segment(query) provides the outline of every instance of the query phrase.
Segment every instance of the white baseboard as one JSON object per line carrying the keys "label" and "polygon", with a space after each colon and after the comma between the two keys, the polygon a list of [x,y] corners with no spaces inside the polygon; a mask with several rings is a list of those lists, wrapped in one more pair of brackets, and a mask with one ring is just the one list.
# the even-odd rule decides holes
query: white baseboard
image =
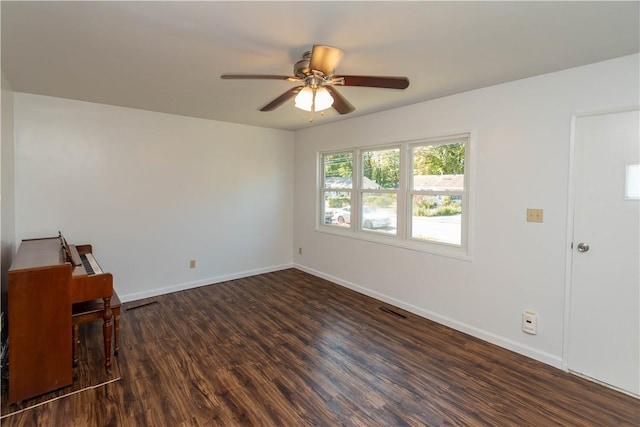
{"label": "white baseboard", "polygon": [[153,297],[170,293],[228,281],[276,271],[278,271],[294,267],[293,263],[273,266],[230,274],[212,277],[192,282],[183,283],[166,287],[154,289],[142,292],[119,295],[120,299],[123,303]]}
{"label": "white baseboard", "polygon": [[295,264],[293,267],[313,275],[327,280],[355,291],[403,309],[417,315],[462,332],[544,363],[563,370],[561,357],[556,356],[522,344],[495,334],[458,321],[428,310],[423,309],[353,283],[321,272],[303,265]]}

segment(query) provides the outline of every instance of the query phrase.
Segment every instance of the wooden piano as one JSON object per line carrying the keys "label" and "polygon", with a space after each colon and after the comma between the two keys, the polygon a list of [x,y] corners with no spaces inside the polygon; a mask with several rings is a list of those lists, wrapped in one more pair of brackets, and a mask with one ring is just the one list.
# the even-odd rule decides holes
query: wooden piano
{"label": "wooden piano", "polygon": [[113,278],[111,274],[102,272],[93,255],[91,245],[69,245],[60,232],[57,237],[23,240],[8,272],[9,381],[9,402],[13,403],[69,385],[73,383],[72,330],[72,304],[102,298],[104,302],[103,326],[106,371],[111,372],[112,311],[109,304],[113,293]]}

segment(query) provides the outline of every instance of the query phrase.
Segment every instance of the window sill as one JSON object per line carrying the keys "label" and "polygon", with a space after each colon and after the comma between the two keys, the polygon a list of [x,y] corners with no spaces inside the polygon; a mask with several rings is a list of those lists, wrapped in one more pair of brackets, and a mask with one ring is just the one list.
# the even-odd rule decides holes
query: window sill
{"label": "window sill", "polygon": [[320,225],[316,227],[316,232],[360,240],[396,247],[404,249],[436,255],[471,262],[474,258],[462,248],[450,246],[443,244],[430,243],[408,240],[402,240],[397,236],[351,229],[341,228],[337,226],[325,225]]}

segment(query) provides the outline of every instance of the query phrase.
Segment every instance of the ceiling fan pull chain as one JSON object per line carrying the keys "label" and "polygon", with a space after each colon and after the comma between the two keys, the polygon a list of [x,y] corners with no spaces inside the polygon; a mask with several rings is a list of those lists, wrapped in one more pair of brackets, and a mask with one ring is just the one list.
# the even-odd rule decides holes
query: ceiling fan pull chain
{"label": "ceiling fan pull chain", "polygon": [[314,87],[312,90],[312,97],[311,110],[311,114],[310,123],[312,123],[314,119],[315,108],[316,90]]}

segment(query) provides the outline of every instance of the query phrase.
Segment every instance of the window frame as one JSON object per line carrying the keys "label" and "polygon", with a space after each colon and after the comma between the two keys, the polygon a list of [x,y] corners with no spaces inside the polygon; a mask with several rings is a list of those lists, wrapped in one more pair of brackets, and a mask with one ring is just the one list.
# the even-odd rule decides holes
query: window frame
{"label": "window frame", "polygon": [[[356,162],[354,150],[350,149],[346,150],[336,150],[319,153],[319,162],[320,166],[319,175],[320,186],[319,197],[320,209],[316,209],[316,212],[319,212],[318,222],[321,226],[328,227],[339,227],[333,223],[329,224],[325,223],[326,210],[325,195],[329,192],[340,192],[349,193],[350,197],[350,206],[353,206],[355,198],[355,189],[358,185],[356,182]],[[352,163],[351,172],[351,187],[349,188],[341,189],[326,187],[326,179],[325,160],[326,156],[335,155],[339,154],[350,154]],[[340,225],[339,228],[343,229],[352,230],[353,228],[353,214],[351,209],[350,211],[351,219],[348,227]]]}
{"label": "window frame", "polygon": [[[421,244],[425,244],[449,247],[453,250],[463,250],[467,253],[468,239],[468,219],[469,215],[467,211],[469,206],[468,187],[469,175],[467,171],[468,153],[470,138],[470,134],[464,134],[429,139],[410,143],[407,147],[408,166],[405,171],[407,176],[407,184],[406,188],[407,194],[406,238],[411,241],[419,242]],[[413,167],[415,159],[415,147],[430,147],[454,144],[456,143],[464,143],[464,163],[463,186],[463,190],[415,190],[414,183]],[[460,196],[462,208],[461,217],[461,227],[460,244],[423,239],[413,237],[413,195],[440,196]]]}
{"label": "window frame", "polygon": [[[471,261],[472,255],[473,193],[472,189],[473,153],[476,138],[474,130],[440,136],[369,146],[362,146],[318,152],[318,184],[316,188],[318,205],[315,210],[318,217],[315,230],[319,232],[364,240],[442,256]],[[464,142],[464,170],[461,224],[461,241],[460,245],[411,237],[412,227],[412,196],[417,192],[413,188],[413,150],[415,146],[438,145],[446,145],[457,141]],[[352,188],[347,190],[351,192],[351,225],[347,227],[324,223],[324,196],[327,191],[336,191],[324,187],[325,179],[324,160],[326,155],[352,153]],[[385,150],[399,148],[400,175],[399,189],[362,189],[363,165],[363,153],[367,151]],[[395,235],[362,228],[363,193],[397,191],[397,222]],[[417,190],[418,193],[429,190]],[[445,195],[453,195],[449,192]]]}

